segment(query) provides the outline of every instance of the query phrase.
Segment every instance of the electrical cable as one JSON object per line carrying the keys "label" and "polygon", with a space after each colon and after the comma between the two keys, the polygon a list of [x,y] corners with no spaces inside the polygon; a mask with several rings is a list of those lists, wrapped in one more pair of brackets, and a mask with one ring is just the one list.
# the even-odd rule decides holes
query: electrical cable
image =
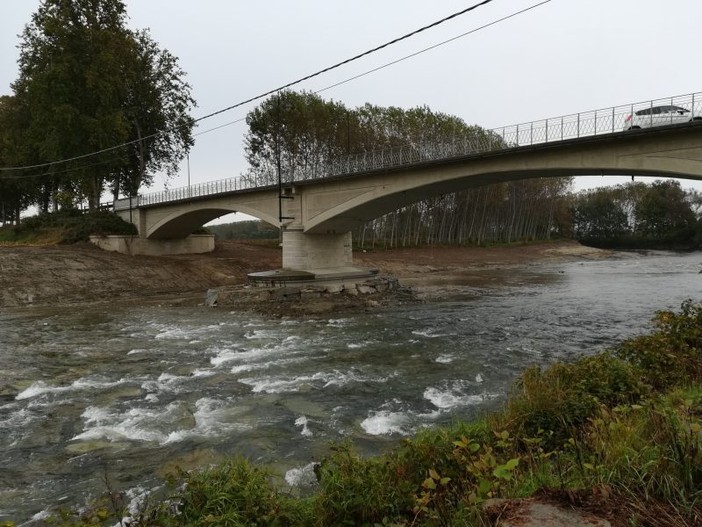
{"label": "electrical cable", "polygon": [[[293,86],[369,55],[453,19],[490,3],[495,0],[483,0],[471,6],[418,29],[359,54],[279,87],[243,101],[195,119],[194,123],[202,121],[281,91]],[[133,144],[140,140],[135,140],[101,150],[62,160],[20,167],[0,167],[0,172],[14,170],[26,170],[46,167],[54,164],[71,162]],[[164,132],[158,132],[142,139],[147,139],[151,137],[160,135]]]}
{"label": "electrical cable", "polygon": [[[548,3],[553,0],[544,0],[528,7],[438,43],[379,66],[320,89],[312,91],[317,94],[326,91],[376,72],[442,46],[512,18]],[[79,157],[47,164],[25,167],[5,168],[0,166],[0,171],[23,170],[43,167],[58,163],[64,163],[104,153],[136,143],[137,141],[125,143],[100,151],[90,153]],[[201,136],[244,121],[245,117],[237,119],[200,132],[194,133],[193,137]],[[103,161],[66,169],[51,174],[56,175],[68,173],[91,167],[108,164],[113,161]],[[29,179],[46,177],[47,173],[28,175],[1,175],[0,179]],[[201,118],[197,119],[196,122],[242,105],[247,103],[244,102]],[[285,88],[285,87],[265,93],[257,98],[264,97]],[[152,139],[160,134],[153,134],[140,139],[145,140]]]}

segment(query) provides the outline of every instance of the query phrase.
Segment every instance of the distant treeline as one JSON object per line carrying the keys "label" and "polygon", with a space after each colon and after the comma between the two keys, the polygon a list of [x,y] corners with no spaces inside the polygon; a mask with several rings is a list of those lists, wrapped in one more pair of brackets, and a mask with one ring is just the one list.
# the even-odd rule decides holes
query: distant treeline
{"label": "distant treeline", "polygon": [[569,210],[571,182],[573,178],[539,178],[478,187],[421,201],[369,222],[354,233],[354,240],[359,246],[402,247],[438,244],[459,244],[478,245],[570,237],[572,233]]}
{"label": "distant treeline", "polygon": [[[655,181],[649,184],[639,182],[572,193],[572,178],[539,178],[478,187],[418,202],[371,221],[354,231],[354,243],[361,248],[387,248],[438,245],[482,245],[558,239],[575,239],[587,245],[612,248],[692,250],[702,248],[702,194],[692,190],[683,190],[675,180]],[[261,221],[245,221],[207,227],[219,239],[276,239],[279,235],[278,229]]]}
{"label": "distant treeline", "polygon": [[572,220],[574,235],[582,243],[600,247],[647,249],[693,250],[702,248],[702,194],[693,190],[683,190],[677,181],[665,180],[649,184],[634,182],[613,187],[599,188],[577,194],[572,207]]}
{"label": "distant treeline", "polygon": [[224,240],[269,239],[275,239],[279,237],[279,229],[265,222],[256,220],[244,221],[208,226],[207,229],[210,233],[214,234],[216,239]]}

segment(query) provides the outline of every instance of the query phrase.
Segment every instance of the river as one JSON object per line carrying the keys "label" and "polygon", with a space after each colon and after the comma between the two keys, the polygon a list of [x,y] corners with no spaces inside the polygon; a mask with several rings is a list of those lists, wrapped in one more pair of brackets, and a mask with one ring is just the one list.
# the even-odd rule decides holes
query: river
{"label": "river", "polygon": [[311,463],[324,457],[331,441],[350,439],[366,454],[379,453],[423,427],[472,418],[499,404],[518,374],[531,364],[545,365],[601,350],[623,339],[649,330],[651,317],[657,309],[677,309],[685,298],[702,301],[702,254],[632,253],[605,260],[531,265],[507,271],[507,283],[497,288],[482,289],[454,283],[439,300],[376,312],[314,320],[275,319],[218,308],[122,304],[5,310],[0,316],[0,520],[28,521],[53,504],[82,504],[88,494],[108,489],[126,491],[132,499],[159,486],[163,474],[177,465],[189,469],[235,453],[274,467],[291,485],[303,485],[311,479]]}

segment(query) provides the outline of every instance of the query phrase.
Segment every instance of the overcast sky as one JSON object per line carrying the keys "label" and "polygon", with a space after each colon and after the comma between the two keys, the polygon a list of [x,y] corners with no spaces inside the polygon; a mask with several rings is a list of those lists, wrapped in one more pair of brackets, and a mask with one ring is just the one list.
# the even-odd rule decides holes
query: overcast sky
{"label": "overcast sky", "polygon": [[[702,71],[699,67],[701,0],[552,0],[525,13],[356,80],[319,93],[353,108],[367,103],[408,108],[422,105],[463,118],[468,123],[490,128],[702,90]],[[198,103],[194,116],[202,116],[279,87],[475,4],[477,0],[431,2],[427,0],[271,0],[265,1],[224,0],[126,0],[132,29],[149,28],[155,41],[178,57]],[[352,64],[298,85],[296,89],[317,91],[537,4],[540,0],[494,0],[487,5]],[[242,121],[199,136],[190,156],[191,183],[237,176],[247,168],[242,147],[247,125]],[[0,94],[11,94],[10,84],[17,78],[18,37],[40,0],[0,1]],[[242,119],[256,102],[202,122],[196,133]],[[575,188],[624,181],[629,178],[579,178]],[[187,184],[187,168],[184,162],[180,176],[168,184],[173,187]],[[164,177],[158,177],[152,190],[163,190]],[[702,189],[702,184],[685,181],[682,186]]]}

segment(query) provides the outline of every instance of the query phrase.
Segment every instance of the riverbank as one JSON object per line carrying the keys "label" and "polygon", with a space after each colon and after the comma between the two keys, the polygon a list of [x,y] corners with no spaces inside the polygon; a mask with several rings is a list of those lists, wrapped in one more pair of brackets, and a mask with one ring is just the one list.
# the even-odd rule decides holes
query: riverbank
{"label": "riverbank", "polygon": [[[163,257],[131,256],[103,251],[89,244],[39,246],[0,246],[0,308],[63,305],[81,303],[124,301],[184,303],[202,303],[209,288],[240,288],[247,283],[247,273],[281,268],[281,253],[280,248],[245,242],[218,241],[214,252],[200,255],[182,255]],[[413,287],[421,297],[440,296],[445,289],[460,285],[479,288],[501,286],[501,281],[509,279],[509,269],[552,261],[572,261],[610,257],[615,253],[583,246],[571,241],[492,247],[439,247],[362,251],[355,252],[355,266],[378,268],[382,274],[397,278],[403,286]],[[498,268],[506,271],[501,279],[491,272]],[[346,300],[339,305],[351,304]]]}

